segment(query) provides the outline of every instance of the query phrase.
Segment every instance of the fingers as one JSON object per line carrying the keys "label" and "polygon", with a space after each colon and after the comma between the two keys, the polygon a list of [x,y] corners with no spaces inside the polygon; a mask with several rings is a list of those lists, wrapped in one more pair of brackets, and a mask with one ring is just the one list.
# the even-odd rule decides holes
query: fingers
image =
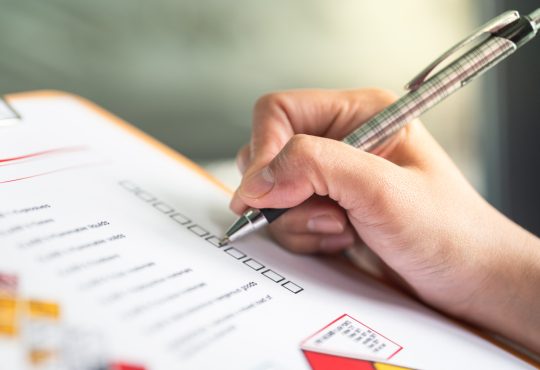
{"label": "fingers", "polygon": [[270,225],[269,230],[273,237],[282,245],[293,252],[302,253],[311,253],[315,252],[328,253],[335,253],[353,245],[355,241],[356,234],[351,226],[343,209],[334,202],[325,197],[313,196],[302,204],[289,210]]}
{"label": "fingers", "polygon": [[271,225],[283,232],[296,233],[296,234],[305,233],[316,233],[337,234],[343,232],[348,222],[344,211],[336,203],[325,197],[313,196],[300,205],[289,210]]}
{"label": "fingers", "polygon": [[393,95],[383,90],[373,89],[343,91],[331,90],[302,90],[269,94],[260,98],[255,105],[253,116],[253,131],[251,143],[252,158],[254,163],[264,165],[282,149],[293,135],[299,133],[325,137],[340,140],[364,122],[395,100]]}
{"label": "fingers", "polygon": [[[329,138],[340,139],[393,101],[394,97],[385,91],[372,89],[345,91],[317,90],[306,90],[272,94],[264,96],[257,102],[254,112],[253,133],[251,143],[239,151],[237,158],[237,162],[242,174],[249,177],[258,172],[272,160],[285,146],[296,133],[306,133],[314,135],[322,135]],[[421,131],[421,124],[417,122],[409,126],[418,126],[418,128],[406,128],[375,151],[378,155],[389,158],[401,165],[414,165],[414,161],[423,155],[415,155],[414,159],[408,158],[412,154],[417,154],[419,143],[412,134]],[[231,203],[231,209],[238,213],[246,208],[246,203],[236,194]]]}
{"label": "fingers", "polygon": [[354,245],[357,236],[353,228],[349,225],[342,234],[329,235],[309,233],[302,234],[280,233],[272,233],[272,235],[277,242],[289,250],[296,253],[316,253],[333,254],[344,250]]}
{"label": "fingers", "polygon": [[338,141],[306,135],[295,135],[286,146],[267,166],[255,171],[247,171],[236,194],[239,204],[243,203],[255,208],[289,208],[302,203],[313,195],[328,196],[346,210],[371,205],[371,203],[381,201],[380,197],[397,188],[393,181],[399,182],[401,168],[379,157],[356,149]]}

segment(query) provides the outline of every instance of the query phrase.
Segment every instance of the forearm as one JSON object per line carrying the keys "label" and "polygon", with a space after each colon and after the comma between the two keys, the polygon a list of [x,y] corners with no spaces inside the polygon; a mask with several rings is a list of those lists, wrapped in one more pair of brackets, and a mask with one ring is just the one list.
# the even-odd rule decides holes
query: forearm
{"label": "forearm", "polygon": [[516,225],[508,221],[508,226],[502,228],[500,243],[492,246],[492,252],[486,258],[490,263],[485,266],[491,270],[485,275],[484,287],[476,294],[470,309],[466,314],[466,319],[512,340],[535,352],[540,354],[540,239]]}

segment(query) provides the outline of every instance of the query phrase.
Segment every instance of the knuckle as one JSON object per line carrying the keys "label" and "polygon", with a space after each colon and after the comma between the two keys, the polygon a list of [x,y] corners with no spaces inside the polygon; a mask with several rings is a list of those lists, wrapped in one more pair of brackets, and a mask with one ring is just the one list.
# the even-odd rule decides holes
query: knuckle
{"label": "knuckle", "polygon": [[238,150],[236,157],[236,164],[241,173],[244,174],[245,172],[251,164],[252,158],[251,159],[250,148],[251,148],[249,144],[245,144],[240,150]]}
{"label": "knuckle", "polygon": [[254,110],[255,114],[262,112],[271,111],[282,106],[285,101],[285,94],[280,92],[269,93],[261,96],[257,100],[254,106]]}
{"label": "knuckle", "polygon": [[265,110],[270,104],[271,106],[271,102],[273,99],[273,94],[266,94],[261,96],[256,100],[256,101],[254,105],[254,112],[256,113],[260,111]]}
{"label": "knuckle", "polygon": [[318,148],[318,143],[313,136],[308,135],[304,134],[295,134],[288,142],[284,149],[285,152],[292,157],[299,158],[303,160],[311,160],[317,156]]}
{"label": "knuckle", "polygon": [[296,134],[289,140],[283,149],[276,158],[276,164],[279,168],[292,167],[299,170],[302,169],[311,164],[312,158],[310,154],[310,148],[311,144],[308,135]]}
{"label": "knuckle", "polygon": [[389,105],[393,103],[397,100],[397,96],[396,94],[389,90],[378,88],[372,88],[374,89],[370,89],[370,91],[378,102],[379,102],[381,106],[385,106]]}
{"label": "knuckle", "polygon": [[236,158],[243,158],[247,155],[248,155],[250,150],[250,146],[249,144],[245,144],[238,150],[236,154]]}

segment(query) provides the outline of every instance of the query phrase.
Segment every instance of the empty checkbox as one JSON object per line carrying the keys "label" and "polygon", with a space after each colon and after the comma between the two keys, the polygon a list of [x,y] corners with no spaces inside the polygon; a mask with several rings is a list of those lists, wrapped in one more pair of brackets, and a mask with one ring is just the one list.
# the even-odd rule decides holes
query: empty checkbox
{"label": "empty checkbox", "polygon": [[284,277],[270,269],[267,270],[262,273],[262,274],[271,280],[277,283],[278,283],[284,280]]}
{"label": "empty checkbox", "polygon": [[285,282],[287,283],[282,284],[283,287],[296,294],[304,290],[304,289],[299,286],[296,284],[290,281]]}
{"label": "empty checkbox", "polygon": [[242,262],[251,268],[257,271],[258,271],[266,267],[257,261],[250,258]]}
{"label": "empty checkbox", "polygon": [[156,199],[154,196],[147,192],[145,191],[139,190],[135,192],[135,195],[140,199],[146,202],[148,202],[155,201]]}
{"label": "empty checkbox", "polygon": [[156,202],[158,203],[154,203],[153,206],[155,208],[161,212],[165,214],[168,214],[174,212],[174,209],[170,206],[166,204],[161,202]]}
{"label": "empty checkbox", "polygon": [[217,237],[214,235],[212,235],[206,238],[206,240],[210,243],[219,248],[224,246],[222,245],[221,244],[221,240]]}
{"label": "empty checkbox", "polygon": [[177,222],[182,225],[185,225],[191,222],[191,220],[182,214],[180,213],[175,213],[169,216]]}
{"label": "empty checkbox", "polygon": [[225,252],[233,257],[238,260],[243,258],[247,256],[244,253],[233,247],[231,247],[227,249],[226,248]]}
{"label": "empty checkbox", "polygon": [[207,236],[209,233],[209,232],[200,226],[195,224],[192,225],[188,227],[188,229],[197,235],[201,237]]}

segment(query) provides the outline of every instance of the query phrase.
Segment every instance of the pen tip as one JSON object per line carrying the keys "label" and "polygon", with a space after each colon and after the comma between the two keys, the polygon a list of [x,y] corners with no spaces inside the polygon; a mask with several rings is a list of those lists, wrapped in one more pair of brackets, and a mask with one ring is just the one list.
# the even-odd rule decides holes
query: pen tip
{"label": "pen tip", "polygon": [[220,246],[224,246],[228,245],[230,241],[228,237],[225,237],[221,239],[219,243]]}

